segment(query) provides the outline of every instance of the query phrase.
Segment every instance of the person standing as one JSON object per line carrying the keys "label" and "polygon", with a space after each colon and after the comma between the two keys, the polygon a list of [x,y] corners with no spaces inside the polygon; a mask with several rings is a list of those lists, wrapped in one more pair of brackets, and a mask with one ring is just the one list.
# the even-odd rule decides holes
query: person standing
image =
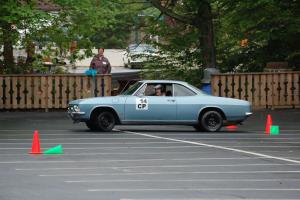
{"label": "person standing", "polygon": [[99,48],[98,50],[98,54],[94,56],[90,64],[90,69],[93,69],[97,71],[97,74],[110,74],[111,72],[111,65],[109,61],[105,56],[104,58],[104,48]]}

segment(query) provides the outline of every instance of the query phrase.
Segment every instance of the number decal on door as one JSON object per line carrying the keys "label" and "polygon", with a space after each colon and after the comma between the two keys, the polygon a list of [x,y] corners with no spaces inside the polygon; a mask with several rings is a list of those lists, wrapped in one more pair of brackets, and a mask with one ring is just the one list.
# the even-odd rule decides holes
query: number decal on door
{"label": "number decal on door", "polygon": [[148,99],[146,98],[136,98],[136,110],[148,110]]}

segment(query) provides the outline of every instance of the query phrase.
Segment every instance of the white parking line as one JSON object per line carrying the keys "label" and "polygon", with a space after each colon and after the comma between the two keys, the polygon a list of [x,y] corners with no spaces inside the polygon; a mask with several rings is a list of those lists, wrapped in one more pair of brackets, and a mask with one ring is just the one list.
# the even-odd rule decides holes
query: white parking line
{"label": "white parking line", "polygon": [[116,183],[121,182],[119,183],[126,182],[124,183],[131,182],[135,182],[158,183],[162,182],[160,183],[185,182],[273,182],[278,181],[282,182],[286,181],[291,182],[296,182],[300,181],[300,179],[225,179],[206,179],[202,178],[204,179],[158,179],[154,180],[146,179],[119,179],[115,180],[111,179],[91,180],[67,180],[63,182],[68,183]]}
{"label": "white parking line", "polygon": [[[63,155],[68,156],[74,156],[93,155],[179,155],[186,154],[188,155],[195,154],[199,155],[204,154],[204,155],[208,153],[210,151],[204,151],[206,152],[200,151],[193,151],[175,152],[164,151],[161,151],[157,152],[102,152],[95,152],[77,153],[66,153]],[[0,152],[0,156],[28,156],[28,153],[7,153],[1,154]],[[283,151],[265,150],[261,150],[261,152],[269,152],[276,153],[281,152]],[[289,151],[287,152],[283,152],[284,153],[294,153],[294,151]],[[300,157],[292,157],[295,159],[300,159]]]}
{"label": "white parking line", "polygon": [[128,189],[120,188],[116,188],[114,189],[89,189],[86,191],[91,192],[131,192],[150,191],[278,191],[276,192],[285,191],[300,191],[300,188],[183,188],[185,189],[179,188],[168,188],[164,189],[160,188],[153,188],[133,189]]}
{"label": "white parking line", "polygon": [[[180,158],[172,159],[168,158],[164,159],[131,159],[123,160],[119,159],[113,160],[67,160],[53,160],[45,161],[47,160],[42,161],[38,160],[39,161],[34,160],[20,161],[0,161],[0,164],[19,164],[28,163],[32,164],[53,163],[99,163],[118,162],[141,162],[152,161],[150,162],[157,161],[190,161],[195,160],[193,161],[200,160],[254,160],[263,158],[261,157],[224,157],[220,158],[208,157],[210,158],[204,157],[200,157],[196,158]],[[31,155],[34,157],[38,157],[43,155]],[[57,155],[55,156],[61,157],[64,155]],[[54,156],[56,155],[52,155],[50,156]]]}
{"label": "white parking line", "polygon": [[[174,142],[113,142],[81,142],[60,142],[60,144],[71,145],[80,145],[80,144],[84,145],[97,144],[101,145],[105,144],[112,145],[117,145],[128,144],[132,145],[137,144],[178,144],[180,142],[176,142],[172,141]],[[1,144],[28,144],[28,142],[26,143],[0,143]],[[55,142],[43,142],[43,144],[58,144]]]}
{"label": "white parking line", "polygon": [[[126,133],[131,133],[137,135],[148,137],[156,138],[160,139],[164,139],[166,140],[180,142],[189,144],[193,144],[198,146],[202,146],[219,149],[231,151],[245,154],[258,156],[271,159],[289,162],[296,163],[298,163],[299,165],[300,161],[298,160],[294,160],[286,158],[273,156],[265,154],[258,153],[234,148],[216,145],[207,144],[203,143],[176,139],[158,136],[148,134],[126,131]],[[239,146],[235,146],[233,147],[237,147]],[[242,145],[241,147],[243,147]],[[299,146],[298,147],[299,149]]]}
{"label": "white parking line", "polygon": [[[275,141],[265,141],[261,140],[253,141],[243,141],[234,139],[230,139],[233,141],[221,141],[223,140],[216,141],[212,140],[208,142],[215,143],[230,143],[228,144],[232,143],[237,144],[235,143],[242,144],[249,144],[253,143],[266,144],[266,145],[269,144],[300,144],[300,142],[291,142]],[[203,139],[198,139],[201,140]],[[177,137],[176,139],[178,139]]]}
{"label": "white parking line", "polygon": [[[229,199],[225,198],[195,198],[197,199],[193,198],[171,198],[173,199],[167,198],[138,198],[139,199],[135,198],[134,199],[132,198],[122,198],[119,200],[239,200],[242,198],[236,198],[234,197]],[[272,199],[268,199],[262,198],[263,199],[254,198],[256,199],[252,198],[247,198],[247,200],[274,200],[274,198]],[[294,200],[296,199],[292,199],[280,198],[280,200]]]}
{"label": "white parking line", "polygon": [[[213,147],[213,145],[215,149],[218,145],[215,145],[205,144],[209,146],[199,145],[200,143],[197,142],[193,142],[189,141],[192,143],[198,143],[198,146],[192,145],[180,146],[173,145],[175,146],[153,146],[145,147],[133,146],[113,147],[64,147],[64,149],[75,150],[86,150],[99,149],[108,150],[127,149],[177,149],[194,148],[198,148]],[[299,146],[249,146],[240,145],[236,146],[230,146],[233,147],[252,148],[280,148],[282,149],[287,148],[299,148]],[[0,150],[20,150],[29,149],[31,144],[27,144],[28,147],[0,147]],[[248,152],[247,154],[251,154],[247,151],[243,150],[235,149],[236,153],[237,152],[243,153]],[[220,148],[218,149],[224,149],[226,148],[226,150],[233,149],[233,148],[219,146]],[[261,157],[266,157],[265,153],[260,155],[264,155]],[[58,143],[54,143],[52,144],[56,144]],[[201,143],[202,144],[204,144],[205,143]],[[252,154],[253,155],[257,154],[255,153],[256,154]]]}
{"label": "white parking line", "polygon": [[[73,138],[75,137],[69,138],[62,137],[60,138],[43,138],[41,135],[40,139],[44,141],[49,141],[64,140],[147,140],[158,140],[154,138],[136,137],[134,138],[128,137],[116,138],[118,137],[111,138],[113,137],[107,138],[96,137],[90,138]],[[17,141],[26,140],[30,141],[33,139],[31,138],[9,138],[1,139],[0,137],[0,142],[1,140],[10,141]]]}
{"label": "white parking line", "polygon": [[[0,132],[32,132],[32,134],[34,130],[35,130],[37,129],[0,129]],[[45,131],[54,132],[66,132],[73,131],[73,129],[38,129],[39,132]],[[87,130],[83,129],[82,129],[83,132]],[[18,135],[17,133],[16,135]]]}
{"label": "white parking line", "polygon": [[300,166],[300,164],[280,164],[272,163],[268,164],[264,163],[260,164],[257,163],[253,164],[226,164],[214,165],[208,164],[204,165],[200,164],[182,165],[149,165],[133,166],[119,167],[115,166],[111,167],[73,167],[53,168],[17,168],[14,170],[21,171],[46,171],[65,170],[86,170],[105,169],[127,169],[146,168],[182,168],[205,167],[236,167],[261,166]]}
{"label": "white parking line", "polygon": [[[135,144],[180,144],[180,142],[176,142],[175,141],[171,142],[60,142],[60,144],[64,144],[67,145],[72,144],[70,145],[87,144],[85,145],[94,144],[104,144],[115,145],[130,144],[134,145]],[[216,143],[227,143],[231,144],[232,143],[236,144],[237,143],[241,144],[244,143],[246,144],[251,143],[255,143],[266,144],[266,145],[270,144],[274,145],[274,143],[277,144],[300,144],[300,142],[268,142],[256,141],[250,142],[232,141],[218,141],[220,142],[215,141],[211,141],[209,142]],[[30,144],[27,142],[0,142],[0,144]],[[57,144],[57,142],[43,142],[43,144]],[[299,147],[299,145],[295,146],[289,145],[280,147]],[[257,146],[247,146],[243,145],[243,146],[248,147],[259,147]],[[65,139],[62,139],[59,141],[63,140]],[[270,146],[265,146],[267,147],[271,146],[269,145]]]}
{"label": "white parking line", "polygon": [[130,173],[132,172],[126,173],[128,172],[120,173],[98,173],[88,174],[90,173],[82,174],[78,173],[66,174],[41,174],[38,176],[45,177],[63,177],[90,176],[124,176],[143,175],[169,175],[188,174],[262,174],[273,173],[286,174],[293,173],[291,174],[300,173],[300,171],[265,171],[261,170],[259,171],[226,171],[228,172],[222,171],[203,171],[183,172],[136,172]]}
{"label": "white parking line", "polygon": [[[74,135],[80,135],[86,133],[97,136],[104,136],[104,134],[92,132],[88,131],[84,129],[80,131],[78,130],[74,131],[73,129],[61,129],[57,130],[45,129],[38,129],[39,133],[43,135]],[[253,136],[260,136],[264,135],[264,131],[262,130],[250,130],[248,131],[243,133],[239,132],[223,132],[214,134],[214,136],[223,136],[223,134],[231,134],[235,136],[238,135],[242,136],[246,135],[249,136],[249,134]],[[212,136],[212,134],[210,133],[200,133],[192,131],[184,131],[176,133],[171,133],[167,132],[166,134],[163,130],[157,130],[158,134],[161,135],[176,135],[176,136],[180,135],[189,136],[189,135],[196,136],[200,134],[202,135],[200,136]],[[6,136],[4,135],[11,136],[29,135],[33,134],[34,130],[34,129],[27,130],[21,129],[9,129],[5,130],[0,128],[0,132],[29,132],[27,133],[10,133],[4,134],[6,133],[1,133],[1,135]],[[297,136],[297,135],[290,133],[282,133],[285,132],[300,132],[300,128],[299,130],[289,130],[281,129],[281,135],[284,136]],[[114,129],[112,134],[119,134],[119,132],[115,129]],[[68,132],[66,133],[42,133],[44,132]],[[126,130],[122,131],[126,133]],[[124,135],[124,133],[121,134]],[[271,137],[273,136],[268,136]]]}
{"label": "white parking line", "polygon": [[[265,130],[253,131],[250,130],[243,133],[239,132],[222,132],[213,134],[215,136],[220,136],[226,134],[237,135],[241,135],[241,136],[245,135],[250,136],[248,135],[257,136],[261,136],[265,135],[264,131]],[[183,135],[187,136],[192,135],[194,136],[198,134],[199,135],[204,135],[211,136],[212,134],[213,133],[199,133],[195,132],[195,134],[193,131],[187,132],[180,132],[176,133],[176,131],[174,131],[175,133],[160,131],[162,130],[156,130],[156,133],[160,135]],[[281,135],[287,136],[291,135],[292,136],[296,136],[295,134],[289,133],[282,133],[283,131],[290,132],[300,132],[300,130],[281,130]],[[129,131],[118,129],[119,130],[123,132],[136,132],[134,131]],[[266,136],[272,137],[273,136],[267,135]],[[153,129],[152,133],[154,131]],[[144,130],[139,130],[142,131]]]}
{"label": "white parking line", "polygon": [[[64,149],[77,150],[84,150],[101,149],[105,149],[109,150],[118,149],[167,149],[189,148],[200,148],[193,145],[189,145],[191,146],[186,145],[188,146],[170,146],[172,147],[167,146],[149,147],[64,147]],[[29,148],[22,147],[18,148],[17,146],[16,148],[10,147],[0,147],[0,150],[12,150],[23,149],[27,149]],[[28,144],[28,146],[31,146],[31,144]]]}
{"label": "white parking line", "polygon": [[[277,143],[287,143],[285,142],[275,141],[278,140],[300,140],[300,136],[299,138],[287,137],[263,137],[255,138],[257,137],[249,138],[242,138],[230,137],[224,138],[216,137],[212,138],[192,137],[188,138],[184,137],[176,137],[176,139],[180,139],[183,140],[187,139],[194,140],[211,140],[215,142],[217,142],[219,139],[221,143],[224,140],[231,140],[229,141],[224,141],[227,142],[235,142],[239,141],[246,142],[242,140],[251,140],[248,142],[271,142],[267,140],[271,140]],[[44,141],[69,140],[147,140],[157,140],[157,138],[134,137],[119,137],[121,138],[115,137],[104,137],[106,138],[100,137],[92,137],[86,138],[78,137],[64,138],[66,137],[56,138],[43,138],[43,134],[39,137]],[[24,140],[27,141],[31,141],[32,139],[31,135],[30,134],[30,138],[0,138],[0,141],[4,140],[5,141],[20,141]],[[292,142],[295,143],[300,143],[300,142]]]}

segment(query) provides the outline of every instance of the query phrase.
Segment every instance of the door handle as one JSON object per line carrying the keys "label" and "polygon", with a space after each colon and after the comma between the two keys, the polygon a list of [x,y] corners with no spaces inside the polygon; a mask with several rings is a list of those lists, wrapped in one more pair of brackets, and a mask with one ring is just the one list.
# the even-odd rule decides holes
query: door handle
{"label": "door handle", "polygon": [[173,99],[169,99],[166,101],[171,102],[175,102],[175,100]]}

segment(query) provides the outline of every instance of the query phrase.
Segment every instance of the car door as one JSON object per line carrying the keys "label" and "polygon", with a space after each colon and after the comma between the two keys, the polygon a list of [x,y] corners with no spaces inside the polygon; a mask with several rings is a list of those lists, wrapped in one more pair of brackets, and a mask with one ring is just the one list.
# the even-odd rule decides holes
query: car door
{"label": "car door", "polygon": [[198,120],[198,117],[199,111],[204,102],[200,102],[202,101],[196,93],[190,89],[183,85],[179,84],[173,84],[173,93],[175,100],[177,103],[177,120],[179,121],[194,122]]}
{"label": "car door", "polygon": [[[150,122],[165,122],[172,121],[176,120],[176,99],[172,96],[154,96],[153,92],[146,90],[159,83],[151,84],[146,84],[133,96],[129,96],[126,101],[125,106],[125,121]],[[171,89],[173,87],[169,84]]]}

